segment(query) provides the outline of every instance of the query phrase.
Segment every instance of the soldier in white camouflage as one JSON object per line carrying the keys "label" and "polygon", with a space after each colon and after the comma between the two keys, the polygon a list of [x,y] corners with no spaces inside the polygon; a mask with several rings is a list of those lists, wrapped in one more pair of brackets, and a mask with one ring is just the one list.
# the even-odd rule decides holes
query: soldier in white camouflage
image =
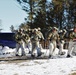
{"label": "soldier in white camouflage", "polygon": [[37,29],[39,30],[37,32],[39,36],[39,43],[41,50],[42,48],[42,44],[41,43],[44,39],[44,37],[41,31],[41,28],[38,27]]}
{"label": "soldier in white camouflage", "polygon": [[28,31],[27,31],[25,32],[24,33],[23,39],[24,43],[24,48],[27,48],[29,51],[29,53],[33,52],[30,50],[32,50],[32,46],[30,37]]}
{"label": "soldier in white camouflage", "polygon": [[64,29],[62,30],[60,30],[59,35],[59,55],[62,55],[66,52],[63,52],[64,45],[65,41],[66,30]]}
{"label": "soldier in white camouflage", "polygon": [[[32,42],[32,56],[35,57],[35,51],[37,51],[36,55],[37,54],[37,56],[40,56],[41,54],[40,53],[41,53],[39,49],[39,41],[40,39],[39,39],[38,30],[36,28],[34,29],[31,37],[31,42]],[[39,51],[40,53],[38,53]],[[38,55],[39,54],[39,55]]]}
{"label": "soldier in white camouflage", "polygon": [[76,25],[73,30],[73,31],[70,32],[69,37],[69,45],[68,50],[67,57],[73,57],[72,53],[75,45],[76,45]]}
{"label": "soldier in white camouflage", "polygon": [[16,46],[16,56],[20,56],[19,55],[18,53],[20,48],[21,48],[22,52],[21,56],[25,55],[24,49],[23,46],[23,41],[22,37],[23,39],[23,34],[21,29],[18,29],[18,30],[15,34]]}
{"label": "soldier in white camouflage", "polygon": [[55,27],[53,27],[52,30],[52,32],[50,32],[48,38],[46,39],[50,40],[49,47],[49,58],[53,56],[53,52],[54,52],[57,46],[57,45],[56,41],[59,40],[59,35],[57,31],[58,29]]}

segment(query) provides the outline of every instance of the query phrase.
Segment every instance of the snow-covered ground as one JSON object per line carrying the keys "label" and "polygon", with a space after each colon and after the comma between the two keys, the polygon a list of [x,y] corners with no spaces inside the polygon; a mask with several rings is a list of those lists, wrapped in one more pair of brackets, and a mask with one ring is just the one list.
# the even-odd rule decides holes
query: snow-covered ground
{"label": "snow-covered ground", "polygon": [[[0,61],[0,75],[68,75],[73,72],[76,72],[76,56],[72,57],[74,58],[61,58],[47,59],[40,59],[26,60],[22,60],[8,61]],[[8,50],[12,52],[16,51],[14,50],[16,49],[7,48],[9,47],[5,47],[1,50],[6,50],[7,51]]]}

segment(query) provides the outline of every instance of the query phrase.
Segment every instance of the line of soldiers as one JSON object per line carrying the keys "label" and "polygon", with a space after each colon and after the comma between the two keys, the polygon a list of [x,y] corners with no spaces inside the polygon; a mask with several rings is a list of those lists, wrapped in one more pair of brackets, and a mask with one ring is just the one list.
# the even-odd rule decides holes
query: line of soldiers
{"label": "line of soldiers", "polygon": [[[34,51],[37,49],[39,51],[38,55],[39,53],[38,57],[39,56],[43,53],[41,52],[42,46],[40,42],[41,40],[45,40],[40,28],[35,28],[31,30],[30,29],[27,31],[23,29],[20,28],[20,30],[19,28],[15,34],[15,39],[17,43],[16,46],[16,56],[18,56],[18,52],[20,47],[22,51],[22,56],[27,54],[24,52],[25,47],[26,48],[28,48],[29,52],[30,53],[32,54],[30,55],[34,57]],[[53,27],[51,31],[50,30],[48,37],[47,35],[47,40],[49,40],[49,46],[48,44],[49,48],[49,58],[51,58],[52,57],[54,52],[57,47],[57,44],[59,46],[59,50],[58,54],[61,55],[65,54],[64,53],[63,51],[64,45],[66,42],[66,40],[68,44],[69,42],[67,57],[72,57],[72,52],[74,47],[72,46],[75,44],[76,38],[76,27],[74,27],[74,29],[67,32],[65,29],[58,31],[58,28],[54,27]]]}
{"label": "line of soldiers", "polygon": [[[25,29],[19,29],[15,34],[15,39],[17,43],[16,46],[16,56],[18,56],[18,52],[20,47],[22,51],[22,55],[20,56],[26,55],[24,51],[25,48],[28,48],[29,52],[29,54],[30,52],[32,56],[34,56],[34,52],[37,48],[38,49],[42,48],[40,42],[42,40],[44,40],[44,37],[40,30],[42,29],[38,28],[38,29],[37,28],[33,29],[31,30],[33,31],[28,30],[28,31],[23,30]],[[42,52],[38,53],[41,55],[40,53]]]}

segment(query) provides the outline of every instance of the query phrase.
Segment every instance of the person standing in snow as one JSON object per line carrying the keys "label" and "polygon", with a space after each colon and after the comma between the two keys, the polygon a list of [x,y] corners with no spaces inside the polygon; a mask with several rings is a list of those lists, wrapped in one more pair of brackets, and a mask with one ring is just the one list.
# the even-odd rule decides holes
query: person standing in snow
{"label": "person standing in snow", "polygon": [[25,55],[24,49],[23,46],[23,35],[24,35],[21,29],[18,29],[18,30],[15,34],[16,46],[16,56],[20,56],[18,54],[20,47],[22,51],[22,55],[21,56]]}
{"label": "person standing in snow", "polygon": [[[35,27],[35,29],[33,29],[33,32],[31,37],[32,47],[32,56],[35,57],[35,51],[37,51],[37,56],[40,56],[41,54],[40,49],[39,46],[40,48],[39,43],[39,38],[38,31]],[[38,53],[39,51],[40,53]]]}
{"label": "person standing in snow", "polygon": [[24,48],[28,48],[30,54],[32,51],[31,52],[32,48],[31,50],[32,46],[31,41],[28,31],[25,31],[24,34],[23,38],[24,44]]}
{"label": "person standing in snow", "polygon": [[65,29],[61,30],[60,29],[59,36],[59,53],[57,54],[62,55],[64,54],[63,50],[65,41],[66,31]]}
{"label": "person standing in snow", "polygon": [[68,50],[67,57],[72,57],[73,55],[72,54],[74,47],[75,44],[76,46],[76,26],[74,26],[74,29],[70,32],[69,37],[69,45]]}
{"label": "person standing in snow", "polygon": [[44,41],[44,37],[41,31],[41,28],[38,27],[37,30],[38,28],[38,32],[37,32],[39,36],[39,44],[42,50],[42,46],[41,43],[43,39]]}
{"label": "person standing in snow", "polygon": [[48,38],[46,39],[50,40],[49,47],[49,58],[53,56],[53,52],[54,52],[57,46],[56,40],[57,42],[59,39],[59,35],[57,31],[58,29],[55,27],[53,27],[52,30],[52,32],[50,32]]}

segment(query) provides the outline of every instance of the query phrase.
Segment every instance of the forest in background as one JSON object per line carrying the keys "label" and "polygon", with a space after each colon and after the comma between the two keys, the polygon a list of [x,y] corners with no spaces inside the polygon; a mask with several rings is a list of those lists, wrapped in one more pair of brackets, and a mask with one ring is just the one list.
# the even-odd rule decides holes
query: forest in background
{"label": "forest in background", "polygon": [[[21,28],[26,28],[24,29],[32,28],[30,29],[35,28],[36,28],[40,27],[43,33],[44,34],[53,27],[56,26],[59,30],[62,29],[67,29],[67,30],[74,27],[76,24],[76,0],[14,0],[21,6],[21,10],[25,11],[27,14],[26,16],[25,14],[25,23],[22,23],[18,26]],[[14,30],[13,24],[10,28],[12,32],[13,29]]]}

